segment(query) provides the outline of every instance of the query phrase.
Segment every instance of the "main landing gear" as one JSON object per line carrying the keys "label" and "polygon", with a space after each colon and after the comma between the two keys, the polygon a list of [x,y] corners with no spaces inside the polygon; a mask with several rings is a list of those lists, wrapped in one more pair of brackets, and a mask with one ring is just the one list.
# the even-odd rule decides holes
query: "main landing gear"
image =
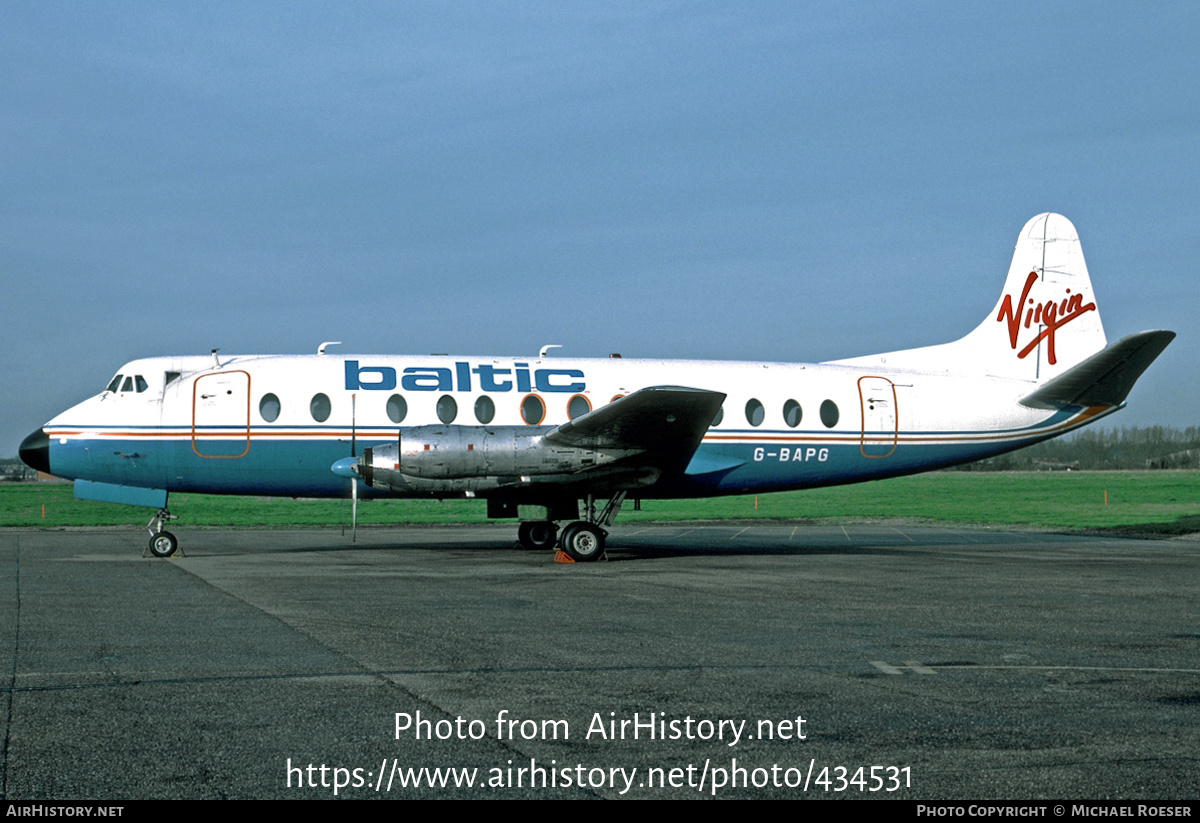
{"label": "main landing gear", "polygon": [[165,507],[158,510],[148,523],[147,528],[151,536],[149,543],[148,550],[153,556],[164,558],[174,555],[178,548],[178,539],[170,532],[162,529],[163,523],[173,519],[178,519],[176,515],[171,515]]}
{"label": "main landing gear", "polygon": [[597,515],[594,496],[590,495],[585,499],[585,519],[569,523],[559,532],[557,524],[552,521],[526,521],[521,523],[518,533],[518,539],[522,546],[531,549],[543,549],[559,547],[577,562],[589,562],[601,559],[605,552],[605,542],[608,532],[605,527],[611,526],[626,496],[626,492],[618,492],[609,501],[602,511]]}
{"label": "main landing gear", "polygon": [[520,524],[518,532],[518,540],[526,549],[549,549],[554,548],[558,534],[558,527],[553,521],[525,521]]}
{"label": "main landing gear", "polygon": [[564,528],[561,543],[563,550],[573,559],[578,562],[589,562],[598,560],[604,556],[605,540],[608,532],[591,523],[579,521],[570,524]]}

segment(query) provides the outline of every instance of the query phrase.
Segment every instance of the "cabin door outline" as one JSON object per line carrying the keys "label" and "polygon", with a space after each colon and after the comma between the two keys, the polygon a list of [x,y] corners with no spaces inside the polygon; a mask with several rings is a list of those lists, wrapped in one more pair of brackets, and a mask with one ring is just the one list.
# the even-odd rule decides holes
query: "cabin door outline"
{"label": "cabin door outline", "polygon": [[242,369],[201,375],[193,383],[192,449],[200,457],[218,459],[237,459],[248,453],[250,445],[250,374]]}
{"label": "cabin door outline", "polygon": [[895,386],[889,379],[877,376],[867,376],[859,379],[858,384],[862,417],[860,451],[864,457],[872,459],[886,458],[895,452],[898,438],[898,413]]}

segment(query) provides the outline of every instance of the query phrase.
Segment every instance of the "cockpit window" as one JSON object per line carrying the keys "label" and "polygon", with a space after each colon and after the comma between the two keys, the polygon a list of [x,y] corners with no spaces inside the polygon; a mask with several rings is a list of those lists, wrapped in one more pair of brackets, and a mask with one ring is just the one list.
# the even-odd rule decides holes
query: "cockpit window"
{"label": "cockpit window", "polygon": [[117,393],[133,392],[142,393],[149,389],[149,384],[142,375],[127,375],[117,374],[108,385],[105,390],[106,392]]}

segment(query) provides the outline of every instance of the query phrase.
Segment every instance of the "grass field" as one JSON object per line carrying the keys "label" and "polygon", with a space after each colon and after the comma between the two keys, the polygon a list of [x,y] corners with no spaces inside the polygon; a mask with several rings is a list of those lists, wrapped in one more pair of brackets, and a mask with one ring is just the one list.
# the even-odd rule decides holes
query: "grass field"
{"label": "grass field", "polygon": [[[1111,533],[1172,535],[1200,532],[1200,471],[1163,471],[1155,472],[991,473],[943,472],[854,485],[805,491],[687,501],[644,501],[640,512],[627,502],[618,523],[735,519],[842,522],[881,519],[901,519],[926,522],[1031,527],[1054,530],[1099,530]],[[181,528],[212,527],[336,526],[349,518],[349,501],[173,494],[169,505]],[[70,526],[143,526],[153,513],[150,509],[74,500],[71,485],[60,483],[0,485],[0,526],[60,528]],[[359,503],[359,525],[418,523],[486,523],[482,501],[432,501],[374,500]]]}

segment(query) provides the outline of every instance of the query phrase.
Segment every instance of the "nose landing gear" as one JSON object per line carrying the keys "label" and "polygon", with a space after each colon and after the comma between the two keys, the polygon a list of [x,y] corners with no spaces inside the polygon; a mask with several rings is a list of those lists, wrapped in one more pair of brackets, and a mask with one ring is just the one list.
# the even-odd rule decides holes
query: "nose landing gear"
{"label": "nose landing gear", "polygon": [[148,545],[148,552],[155,557],[165,558],[174,555],[178,549],[178,539],[170,532],[162,529],[164,522],[178,518],[177,516],[170,514],[166,507],[158,510],[148,523],[147,528],[151,536]]}

